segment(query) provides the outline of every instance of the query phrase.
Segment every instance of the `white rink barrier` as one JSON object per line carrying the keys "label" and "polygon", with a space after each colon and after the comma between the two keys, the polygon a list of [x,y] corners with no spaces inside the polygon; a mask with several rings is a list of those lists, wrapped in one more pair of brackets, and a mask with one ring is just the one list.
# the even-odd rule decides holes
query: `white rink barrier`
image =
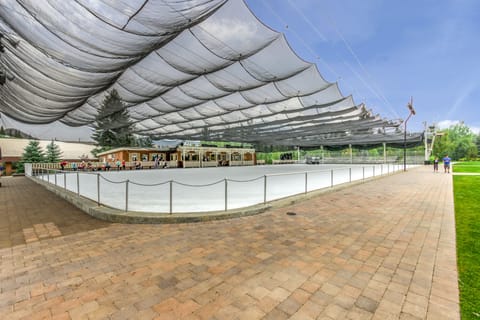
{"label": "white rink barrier", "polygon": [[[101,205],[125,211],[134,211],[168,213],[207,212],[235,209],[268,202],[290,196],[307,193],[312,191],[383,175],[390,174],[404,169],[403,164],[376,164],[374,165],[352,165],[305,171],[291,171],[299,166],[303,169],[313,167],[306,165],[284,165],[292,172],[258,174],[258,172],[241,171],[235,176],[232,168],[177,169],[165,170],[115,171],[106,172],[62,171],[54,169],[32,169],[31,175],[35,178],[75,193],[80,197],[91,199]],[[206,183],[192,183],[194,176],[200,172],[205,175],[200,180],[208,178],[212,180]],[[161,180],[160,172],[168,172],[172,174],[165,180]],[[269,167],[279,168],[281,165],[256,167],[268,172]],[[221,178],[218,174],[233,174],[232,178]],[[237,167],[237,170],[248,170],[253,167]],[[151,179],[161,181],[157,183],[150,183]],[[416,165],[408,165],[409,169]]]}

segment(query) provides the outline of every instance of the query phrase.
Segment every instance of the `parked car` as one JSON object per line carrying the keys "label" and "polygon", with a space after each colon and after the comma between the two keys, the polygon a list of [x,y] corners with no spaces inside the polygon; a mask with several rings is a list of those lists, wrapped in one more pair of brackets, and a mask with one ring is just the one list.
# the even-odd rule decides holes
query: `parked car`
{"label": "parked car", "polygon": [[306,161],[307,164],[320,164],[320,157],[316,156],[307,156]]}

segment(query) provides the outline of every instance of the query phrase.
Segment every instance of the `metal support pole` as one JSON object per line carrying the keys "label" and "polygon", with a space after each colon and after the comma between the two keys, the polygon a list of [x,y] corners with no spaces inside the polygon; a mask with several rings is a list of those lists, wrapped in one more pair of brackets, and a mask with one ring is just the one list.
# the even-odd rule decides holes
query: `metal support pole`
{"label": "metal support pole", "polygon": [[373,173],[373,177],[375,177],[375,164],[373,167],[373,171],[372,169]]}
{"label": "metal support pole", "polygon": [[[404,162],[404,171],[406,171],[406,133],[407,127],[407,123],[405,120],[405,124],[404,139],[404,160],[403,158]],[[407,119],[408,121],[408,118]]]}
{"label": "metal support pole", "polygon": [[66,190],[67,189],[66,180],[66,174],[64,171],[64,189]]}
{"label": "metal support pole", "polygon": [[350,159],[350,163],[353,164],[353,153],[352,146],[353,145],[349,144]]}
{"label": "metal support pole", "polygon": [[267,175],[264,175],[264,205],[266,204],[267,192]]}
{"label": "metal support pole", "polygon": [[126,183],[126,187],[125,192],[126,190],[125,203],[125,210],[127,213],[128,209],[128,205],[129,191],[129,181],[127,178]]}
{"label": "metal support pole", "polygon": [[100,174],[97,174],[97,205],[100,206]]}
{"label": "metal support pole", "polygon": [[58,172],[54,171],[54,175],[55,175],[54,179],[55,183],[55,186],[57,186],[57,173]]}
{"label": "metal support pole", "polygon": [[362,176],[363,174],[362,180],[365,180],[365,168],[363,165],[362,170]]}
{"label": "metal support pole", "polygon": [[349,182],[352,182],[352,169],[350,166],[349,171]]}
{"label": "metal support pole", "polygon": [[169,193],[169,213],[172,214],[173,202],[173,182],[174,181],[170,180],[169,185],[170,192]]}
{"label": "metal support pole", "polygon": [[386,143],[384,141],[383,144],[383,156],[384,160],[383,163],[386,163],[387,161],[386,147]]}
{"label": "metal support pole", "polygon": [[225,210],[226,212],[228,208],[227,207],[227,197],[228,189],[227,185],[228,185],[226,177],[224,181],[225,181]]}
{"label": "metal support pole", "polygon": [[404,136],[404,171],[406,171],[406,143],[407,127],[407,123],[411,116],[416,114],[416,113],[413,107],[413,99],[412,97],[410,101],[407,105],[407,106],[409,110],[409,115],[405,121]]}
{"label": "metal support pole", "polygon": [[308,190],[308,179],[307,172],[305,172],[305,194],[307,194]]}
{"label": "metal support pole", "polygon": [[333,168],[331,171],[331,187],[333,187],[334,180],[333,173]]}

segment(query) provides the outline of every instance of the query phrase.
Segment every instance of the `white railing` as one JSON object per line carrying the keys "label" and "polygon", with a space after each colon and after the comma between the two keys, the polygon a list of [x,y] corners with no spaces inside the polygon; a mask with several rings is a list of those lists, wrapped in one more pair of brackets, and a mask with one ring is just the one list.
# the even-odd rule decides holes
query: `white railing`
{"label": "white railing", "polygon": [[403,170],[403,164],[377,164],[373,165],[342,167],[329,169],[275,174],[267,174],[250,179],[240,180],[223,178],[208,184],[189,184],[171,180],[150,184],[116,178],[116,171],[109,174],[105,172],[65,171],[34,167],[29,175],[60,188],[76,193],[80,197],[85,197],[105,206],[127,211],[161,212],[168,213],[218,211],[244,207],[264,203],[293,195],[304,194],[316,190],[387,174]]}

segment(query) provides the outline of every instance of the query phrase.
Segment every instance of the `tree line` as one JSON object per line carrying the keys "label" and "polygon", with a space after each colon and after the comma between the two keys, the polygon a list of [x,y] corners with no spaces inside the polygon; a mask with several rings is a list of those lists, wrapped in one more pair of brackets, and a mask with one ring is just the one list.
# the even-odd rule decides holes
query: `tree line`
{"label": "tree line", "polygon": [[434,146],[432,152],[432,157],[443,158],[446,154],[455,161],[468,160],[474,160],[478,158],[480,147],[480,132],[476,134],[467,126],[462,122],[451,126],[447,129],[439,131],[436,134]]}

